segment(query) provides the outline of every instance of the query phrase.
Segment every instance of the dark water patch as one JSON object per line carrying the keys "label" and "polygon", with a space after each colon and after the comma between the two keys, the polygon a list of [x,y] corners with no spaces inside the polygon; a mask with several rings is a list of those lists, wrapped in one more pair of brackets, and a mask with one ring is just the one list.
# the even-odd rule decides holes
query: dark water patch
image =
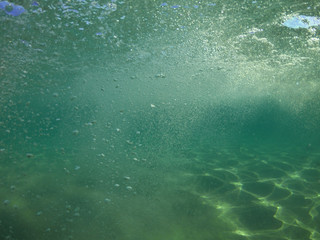
{"label": "dark water patch", "polygon": [[223,197],[225,200],[226,201],[233,205],[233,206],[244,207],[252,205],[253,202],[256,201],[256,198],[250,194],[245,192],[238,189],[234,190],[235,191],[230,192]]}
{"label": "dark water patch", "polygon": [[195,159],[198,155],[191,150],[185,150],[181,152],[181,154],[184,158],[191,159]]}
{"label": "dark water patch", "polygon": [[286,237],[276,236],[276,234],[274,234],[270,233],[269,235],[271,236],[267,236],[260,234],[257,235],[259,236],[254,236],[250,237],[251,239],[256,240],[284,240],[288,239]]}
{"label": "dark water patch", "polygon": [[320,213],[319,215],[320,211],[320,206],[317,206],[315,209],[316,216],[314,217],[314,221],[317,222],[319,222],[320,218]]}
{"label": "dark water patch", "polygon": [[313,182],[320,183],[320,171],[316,169],[305,169],[301,171],[300,170],[300,174],[301,178],[309,182]]}
{"label": "dark water patch", "polygon": [[300,209],[301,208],[309,208],[312,206],[312,202],[310,199],[306,199],[304,195],[292,194],[286,199],[279,201],[279,205],[280,204],[287,207],[288,208],[292,208],[293,212],[295,207],[296,209],[298,205]]}
{"label": "dark water patch", "polygon": [[283,201],[279,201],[280,206],[284,209],[285,209],[286,213],[280,214],[279,217],[280,220],[286,220],[283,222],[287,222],[287,220],[295,222],[299,225],[303,227],[309,225],[313,225],[313,218],[310,213],[311,207],[306,207],[298,205],[295,205],[294,207],[287,204]]}
{"label": "dark water patch", "polygon": [[217,170],[207,171],[211,174],[210,175],[218,178],[224,182],[231,182],[239,180],[238,176],[230,172],[231,171],[220,169],[222,170]]}
{"label": "dark water patch", "polygon": [[293,193],[289,190],[284,188],[280,188],[276,186],[275,186],[273,190],[269,196],[268,195],[267,199],[273,201],[278,201],[284,199],[286,199]]}
{"label": "dark water patch", "polygon": [[234,156],[234,151],[233,149],[225,148],[226,152],[222,151],[218,150],[220,149],[213,150],[209,150],[208,154],[207,152],[206,154],[207,150],[203,149],[201,153],[199,155],[199,160],[203,163],[209,163],[218,168],[221,167],[221,168],[237,166],[239,163],[236,156]]}
{"label": "dark water patch", "polygon": [[[296,217],[296,220],[299,221],[299,225],[303,226],[303,225],[307,226],[311,226],[312,224],[312,216],[310,214],[310,208],[308,208],[296,207],[295,209],[291,209],[294,213]],[[284,204],[283,206],[285,206]],[[289,207],[288,209],[290,209]]]}
{"label": "dark water patch", "polygon": [[243,189],[249,192],[257,195],[261,197],[264,197],[269,195],[273,192],[275,187],[273,182],[254,182],[252,183],[244,183],[243,185]]}
{"label": "dark water patch", "polygon": [[244,169],[240,168],[237,173],[237,175],[241,181],[242,182],[254,182],[259,180],[259,177],[255,171],[250,171],[245,168]]}
{"label": "dark water patch", "polygon": [[251,166],[247,168],[250,169],[255,172],[255,173],[259,175],[259,177],[263,179],[266,178],[281,178],[286,176],[287,174],[286,172],[279,169],[274,168],[273,166],[267,165],[263,163],[257,163],[259,164],[255,164],[255,166]]}
{"label": "dark water patch", "polygon": [[281,159],[279,159],[274,161],[272,160],[268,160],[268,163],[276,168],[276,169],[281,170],[287,172],[291,172],[295,169],[294,168],[289,162],[285,162]]}
{"label": "dark water patch", "polygon": [[205,153],[206,152],[201,153],[200,158],[201,156],[201,161],[206,162],[214,163],[219,161],[220,160],[224,158],[221,153],[213,151],[212,151]]}
{"label": "dark water patch", "polygon": [[224,182],[219,179],[213,176],[197,176],[195,180],[195,188],[197,192],[204,193],[208,193],[213,192],[222,186],[223,186]]}
{"label": "dark water patch", "polygon": [[306,196],[316,196],[320,191],[320,187],[319,182],[315,182],[311,183],[308,183],[307,185],[307,189],[308,187],[309,191],[305,191]]}
{"label": "dark water patch", "polygon": [[292,226],[286,226],[283,231],[286,236],[289,237],[294,240],[306,239],[310,239],[310,235],[311,233],[307,230],[300,227]]}
{"label": "dark water patch", "polygon": [[[201,125],[198,130],[198,134],[201,133],[203,138],[219,139],[223,142],[229,142],[235,145],[241,143],[251,143],[268,144],[273,142],[275,147],[278,144],[283,146],[292,144],[296,138],[294,136],[298,134],[302,131],[301,126],[288,111],[280,106],[279,103],[267,98],[263,98],[253,103],[249,101],[240,101],[236,103],[220,105],[207,110],[207,114],[204,115]],[[255,154],[246,156],[249,158],[254,157]]]}
{"label": "dark water patch", "polygon": [[195,163],[185,164],[184,163],[183,168],[189,172],[193,173],[194,174],[204,174],[209,170],[211,170],[209,169],[213,167],[208,164],[202,164],[197,162],[193,162]]}
{"label": "dark water patch", "polygon": [[224,185],[214,191],[213,194],[217,194],[221,196],[232,195],[234,191],[235,192],[238,191],[237,186],[233,185],[235,184],[224,183]]}
{"label": "dark water patch", "polygon": [[[209,206],[202,201],[201,198],[188,192],[180,191],[175,191],[170,202],[171,207],[169,211],[173,214],[172,218],[176,219],[175,228],[183,228],[184,234],[183,232],[184,239],[192,239],[196,238],[201,239],[209,239],[213,238],[220,239],[224,235],[217,229],[220,228],[226,230],[229,228],[222,220],[218,218],[218,214],[215,209]],[[196,227],[197,231],[194,231],[194,227]]]}
{"label": "dark water patch", "polygon": [[306,183],[298,179],[293,179],[291,180],[287,180],[284,182],[286,187],[288,188],[294,192],[295,191],[299,193],[308,194],[306,193],[312,194],[314,193],[313,189],[308,188],[308,183]]}
{"label": "dark water patch", "polygon": [[1,222],[0,227],[0,235],[1,239],[31,239],[37,237],[37,236],[41,231],[41,226],[35,227],[37,226],[33,226],[32,222],[28,222],[23,219],[19,214],[18,212],[10,211],[9,211],[5,209],[1,209],[1,214],[0,218]]}
{"label": "dark water patch", "polygon": [[276,211],[276,208],[256,206],[252,205],[254,206],[247,206],[246,208],[238,209],[234,210],[239,214],[239,219],[242,224],[247,228],[251,230],[257,231],[258,230],[274,230],[278,229],[282,226],[282,222],[274,218],[274,215]]}
{"label": "dark water patch", "polygon": [[195,217],[210,214],[210,213],[214,209],[212,209],[208,206],[203,204],[201,200],[198,196],[188,192],[182,191],[179,191],[175,192],[174,197],[172,200],[172,210],[177,216],[186,217]]}

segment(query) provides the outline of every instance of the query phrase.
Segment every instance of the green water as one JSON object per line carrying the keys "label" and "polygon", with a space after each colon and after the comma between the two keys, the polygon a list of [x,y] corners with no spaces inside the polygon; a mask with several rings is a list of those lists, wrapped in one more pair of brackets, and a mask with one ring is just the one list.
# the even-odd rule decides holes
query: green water
{"label": "green water", "polygon": [[299,15],[319,17],[320,5],[319,1],[230,1],[167,1],[139,0],[87,1],[83,0],[21,1],[14,2],[27,10],[19,16],[12,16],[0,9],[0,30],[0,239],[32,240],[36,239],[151,240],[320,240],[320,47],[319,26],[304,28],[294,28],[283,25],[286,20]]}

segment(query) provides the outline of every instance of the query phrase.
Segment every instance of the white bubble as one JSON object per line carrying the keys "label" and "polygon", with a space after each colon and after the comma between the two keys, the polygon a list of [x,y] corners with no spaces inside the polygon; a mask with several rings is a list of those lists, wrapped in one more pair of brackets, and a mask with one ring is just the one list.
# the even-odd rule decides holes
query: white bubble
{"label": "white bubble", "polygon": [[73,133],[72,131],[73,135],[78,135],[79,134],[79,130],[76,129],[75,131],[74,129]]}

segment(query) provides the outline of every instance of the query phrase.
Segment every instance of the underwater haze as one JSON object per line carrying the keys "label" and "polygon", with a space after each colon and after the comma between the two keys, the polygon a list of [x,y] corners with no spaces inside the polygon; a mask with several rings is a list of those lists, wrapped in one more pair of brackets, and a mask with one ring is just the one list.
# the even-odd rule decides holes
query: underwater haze
{"label": "underwater haze", "polygon": [[320,1],[286,0],[252,0],[248,1],[220,0],[102,0],[14,0],[0,2],[0,239],[17,240],[204,240],[320,240]]}

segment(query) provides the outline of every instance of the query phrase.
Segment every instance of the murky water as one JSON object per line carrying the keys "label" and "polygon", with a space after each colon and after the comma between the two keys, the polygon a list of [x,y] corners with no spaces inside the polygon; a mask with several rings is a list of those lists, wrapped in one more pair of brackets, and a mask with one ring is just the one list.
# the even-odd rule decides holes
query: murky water
{"label": "murky water", "polygon": [[320,45],[319,31],[320,21],[318,1],[128,1],[57,0],[53,1],[0,1],[1,37],[0,98],[0,239],[99,239],[125,240],[146,239],[251,240],[320,239],[320,94],[319,73]]}

